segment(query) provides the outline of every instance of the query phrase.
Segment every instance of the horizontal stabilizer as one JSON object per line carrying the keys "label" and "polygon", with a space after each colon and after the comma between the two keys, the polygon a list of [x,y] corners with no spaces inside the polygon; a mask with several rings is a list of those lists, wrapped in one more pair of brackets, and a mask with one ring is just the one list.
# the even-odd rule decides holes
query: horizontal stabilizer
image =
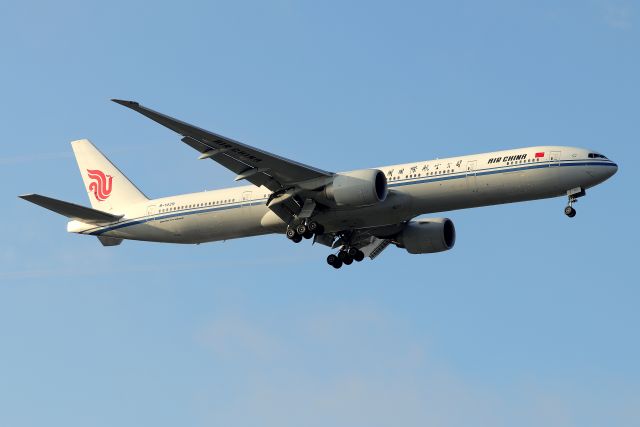
{"label": "horizontal stabilizer", "polygon": [[91,224],[100,224],[116,222],[124,216],[122,215],[115,215],[105,212],[72,203],[59,200],[36,194],[20,195],[21,198],[35,204],[67,217],[71,219]]}

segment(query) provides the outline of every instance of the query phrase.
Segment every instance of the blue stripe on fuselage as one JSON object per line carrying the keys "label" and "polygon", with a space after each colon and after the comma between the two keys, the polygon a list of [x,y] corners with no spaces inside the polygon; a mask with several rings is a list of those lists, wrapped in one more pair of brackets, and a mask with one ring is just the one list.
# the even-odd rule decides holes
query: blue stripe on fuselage
{"label": "blue stripe on fuselage", "polygon": [[[579,166],[604,166],[617,167],[617,164],[611,161],[564,160],[559,162],[553,161],[549,161],[525,165],[502,166],[471,171],[466,171],[421,178],[407,178],[387,183],[389,188],[397,187],[464,178],[469,174],[472,175],[480,176],[511,172],[554,167]],[[114,224],[95,231],[85,232],[82,234],[97,235],[110,231],[155,220],[165,219],[174,217],[218,211],[236,208],[266,200],[266,198],[237,202],[215,207],[209,207],[197,209],[192,209],[164,214],[140,217],[135,219],[127,220],[121,223]]]}
{"label": "blue stripe on fuselage", "polygon": [[453,179],[464,178],[468,175],[472,175],[481,176],[518,171],[566,166],[607,166],[618,167],[614,162],[588,162],[577,160],[575,161],[551,162],[538,163],[527,165],[524,164],[515,166],[504,166],[500,167],[483,169],[472,171],[467,171],[445,174],[438,176],[419,178],[408,178],[390,182],[388,185],[390,188],[395,187],[432,182],[448,180]]}

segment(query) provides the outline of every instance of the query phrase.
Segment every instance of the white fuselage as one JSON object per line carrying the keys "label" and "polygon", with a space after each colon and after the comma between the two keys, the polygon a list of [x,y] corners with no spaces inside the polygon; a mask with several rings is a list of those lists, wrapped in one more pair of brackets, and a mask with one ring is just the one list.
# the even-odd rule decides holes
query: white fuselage
{"label": "white fuselage", "polygon": [[[561,196],[578,187],[585,189],[601,183],[616,172],[617,164],[603,157],[589,157],[590,150],[574,147],[541,146],[380,167],[387,177],[389,190],[387,199],[375,205],[356,208],[335,208],[318,214],[313,218],[329,232],[353,228],[368,228],[400,223],[422,214]],[[68,225],[69,232],[137,240],[178,243],[199,243],[274,233],[283,233],[287,226],[265,205],[271,192],[265,188],[251,185],[161,198],[131,206],[119,222],[105,226],[99,226],[72,221]]]}

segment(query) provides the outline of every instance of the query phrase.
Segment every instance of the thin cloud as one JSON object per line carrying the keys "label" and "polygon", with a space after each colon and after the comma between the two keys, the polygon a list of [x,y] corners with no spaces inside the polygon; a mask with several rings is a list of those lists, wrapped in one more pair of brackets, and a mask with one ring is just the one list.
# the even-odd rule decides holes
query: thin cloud
{"label": "thin cloud", "polygon": [[[189,271],[201,267],[200,263],[193,262],[181,263],[173,262],[169,264],[165,263],[131,264],[122,265],[121,260],[107,252],[112,249],[98,247],[105,253],[98,255],[99,262],[84,262],[81,267],[77,265],[77,259],[73,258],[73,265],[46,267],[26,267],[12,270],[6,269],[0,272],[0,279],[4,282],[11,280],[38,279],[47,279],[71,277],[112,276],[130,273],[153,273],[158,271],[171,272]],[[268,266],[276,264],[285,266],[303,262],[310,263],[317,261],[311,256],[300,255],[291,257],[283,256],[276,256],[265,258],[207,261],[209,267],[233,269]],[[11,265],[8,261],[11,252],[0,252],[0,270],[3,265]],[[52,258],[47,264],[57,265]],[[104,256],[109,256],[109,262],[105,262]],[[209,245],[215,245],[215,241]],[[96,240],[96,245],[100,245]]]}
{"label": "thin cloud", "polygon": [[[70,146],[69,149],[64,151],[51,152],[47,153],[32,153],[21,155],[2,157],[0,157],[0,165],[24,164],[51,160],[55,160],[71,158],[74,156]],[[108,150],[108,154],[122,153],[140,151],[149,149],[150,145],[141,145],[137,145],[117,148]]]}
{"label": "thin cloud", "polygon": [[18,164],[29,163],[48,160],[55,160],[72,157],[72,153],[70,152],[56,152],[24,155],[0,158],[0,165],[5,165]]}
{"label": "thin cloud", "polygon": [[[218,370],[227,372],[235,380],[226,387],[215,386],[199,394],[198,403],[206,424],[246,426],[262,425],[293,426],[418,426],[433,425],[453,427],[475,425],[508,426],[568,426],[589,424],[590,420],[612,420],[615,425],[632,425],[640,413],[637,399],[620,395],[604,401],[599,393],[582,390],[561,382],[516,378],[501,386],[486,386],[436,358],[426,347],[424,337],[407,329],[402,322],[370,305],[356,305],[356,314],[348,314],[340,306],[294,318],[285,334],[281,326],[265,324],[240,313],[231,313],[214,321],[200,338],[217,355],[215,363]],[[319,362],[311,369],[299,360],[308,360],[310,352]],[[421,357],[413,357],[415,346],[421,347]],[[346,341],[344,336],[359,337]],[[336,366],[336,359],[346,361]]]}
{"label": "thin cloud", "polygon": [[630,30],[633,25],[632,21],[633,15],[632,7],[628,4],[624,4],[611,2],[607,2],[603,4],[604,13],[603,17],[605,22],[609,27],[621,30]]}
{"label": "thin cloud", "polygon": [[203,331],[197,335],[198,341],[207,346],[218,356],[233,358],[237,358],[240,354],[263,358],[275,355],[282,351],[281,345],[275,337],[265,332],[261,327],[238,316],[227,316],[216,319]]}

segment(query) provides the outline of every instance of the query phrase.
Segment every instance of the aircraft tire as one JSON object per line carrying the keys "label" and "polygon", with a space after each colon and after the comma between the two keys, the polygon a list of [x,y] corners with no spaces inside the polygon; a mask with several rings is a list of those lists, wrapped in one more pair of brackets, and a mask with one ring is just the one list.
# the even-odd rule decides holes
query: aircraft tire
{"label": "aircraft tire", "polygon": [[292,239],[296,236],[296,230],[292,228],[287,228],[286,233],[287,238]]}
{"label": "aircraft tire", "polygon": [[576,211],[573,207],[569,206],[566,206],[564,210],[565,215],[571,218],[575,217],[576,213]]}

